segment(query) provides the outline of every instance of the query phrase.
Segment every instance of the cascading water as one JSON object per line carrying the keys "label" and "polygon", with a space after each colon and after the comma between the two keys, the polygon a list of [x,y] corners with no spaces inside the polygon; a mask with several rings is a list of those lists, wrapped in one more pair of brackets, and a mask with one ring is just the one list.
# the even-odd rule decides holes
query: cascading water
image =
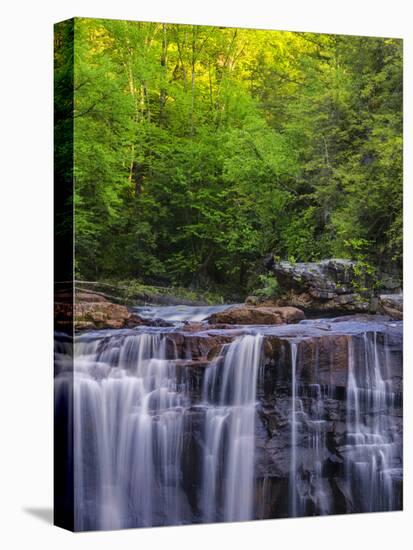
{"label": "cascading water", "polygon": [[203,395],[205,404],[207,408],[205,420],[205,448],[203,462],[202,505],[205,521],[232,521],[247,520],[253,518],[255,417],[257,376],[261,358],[262,335],[247,335],[239,338],[227,346],[223,360],[216,361],[208,367],[205,377]]}
{"label": "cascading water", "polygon": [[[291,360],[291,413],[290,417],[291,431],[291,465],[289,479],[289,490],[290,512],[291,517],[306,515],[308,506],[311,501],[314,510],[320,515],[328,514],[331,510],[329,497],[326,488],[322,470],[326,455],[326,435],[327,423],[325,416],[323,400],[328,396],[323,394],[322,386],[317,383],[303,387],[299,382],[297,372],[297,365],[298,343],[292,340],[290,344]],[[308,442],[305,451],[298,444],[297,439],[299,430],[306,432]],[[307,414],[304,410],[303,399],[298,397],[299,389],[310,405]],[[319,364],[316,357],[315,365]],[[319,350],[316,346],[316,356]],[[299,455],[301,449],[303,456]],[[304,475],[303,470],[307,471]]]}
{"label": "cascading water", "polygon": [[325,418],[322,389],[319,384],[315,384],[311,389],[313,393],[314,402],[313,420],[308,420],[310,447],[312,451],[309,455],[314,469],[310,479],[311,493],[313,496],[315,509],[322,515],[328,514],[331,509],[331,500],[329,497],[327,483],[323,476],[323,464],[327,457],[326,448],[326,432],[328,424]]}
{"label": "cascading water", "polygon": [[290,326],[223,329],[203,326],[188,332],[180,320],[172,327],[141,327],[137,329],[96,331],[76,336],[74,347],[74,372],[71,372],[72,343],[64,335],[56,339],[55,412],[58,426],[64,427],[65,418],[73,419],[73,427],[67,424],[67,432],[58,434],[63,447],[73,438],[75,530],[85,530],[222,521],[401,509],[402,477],[401,360],[401,323],[375,325],[348,321],[332,324],[315,320]]}
{"label": "cascading water", "polygon": [[[401,436],[394,427],[394,416],[397,403],[397,396],[392,386],[387,344],[378,345],[376,333],[365,332],[360,335],[348,336],[348,355],[345,418],[345,429],[335,456],[338,464],[343,462],[344,471],[338,482],[347,498],[346,512],[368,512],[392,510],[397,507],[394,491],[394,480],[401,477],[400,458],[402,454]],[[291,412],[290,419],[291,465],[289,480],[289,515],[293,517],[304,515],[322,515],[334,512],[333,495],[331,481],[323,470],[325,465],[331,464],[331,455],[326,439],[335,427],[325,408],[325,404],[330,402],[334,388],[324,388],[319,384],[308,384],[297,380],[298,350],[297,342],[291,341]],[[306,437],[299,438],[300,430]],[[387,372],[387,381],[382,375]]]}
{"label": "cascading water", "polygon": [[[389,383],[384,380],[383,375],[388,368],[386,349],[380,354],[377,343],[377,333],[364,333],[360,341],[349,339],[349,358],[347,396],[347,440],[344,450],[346,474],[354,499],[354,504],[357,510],[365,512],[392,510],[395,505],[393,485],[393,476],[401,473],[395,465],[395,458],[401,456],[401,438],[392,430],[391,413],[395,406],[396,396]],[[355,345],[362,349],[360,356],[355,353]]]}
{"label": "cascading water", "polygon": [[75,411],[74,421],[75,445],[75,505],[78,528],[116,528],[132,526],[147,526],[166,523],[172,524],[181,518],[182,497],[180,487],[180,466],[186,399],[177,386],[174,365],[165,358],[164,340],[157,334],[144,333],[126,337],[120,341],[99,346],[99,340],[76,344],[74,397]]}
{"label": "cascading water", "polygon": [[[76,365],[74,390],[75,416],[75,495],[76,525],[79,530],[98,528],[103,529],[180,523],[185,521],[188,506],[182,488],[182,468],[185,413],[189,403],[185,393],[185,382],[178,386],[174,361],[166,359],[165,342],[158,334],[144,333],[106,342],[98,339],[81,341],[76,344]],[[254,434],[257,376],[261,354],[262,336],[244,335],[224,348],[224,356],[208,367],[204,380],[205,414],[204,428],[205,446],[201,478],[203,521],[244,520],[253,518],[254,478]]]}
{"label": "cascading water", "polygon": [[135,307],[134,310],[140,317],[147,319],[162,319],[171,322],[182,322],[189,321],[198,322],[203,321],[213,314],[219,312],[221,312],[238,304],[226,305],[202,306],[187,306],[183,305],[177,306],[143,306]]}
{"label": "cascading water", "polygon": [[292,517],[297,516],[297,502],[298,498],[297,491],[297,432],[296,406],[297,396],[296,370],[297,366],[297,344],[292,341],[291,346],[291,421],[291,467],[289,484],[290,482],[290,512]]}

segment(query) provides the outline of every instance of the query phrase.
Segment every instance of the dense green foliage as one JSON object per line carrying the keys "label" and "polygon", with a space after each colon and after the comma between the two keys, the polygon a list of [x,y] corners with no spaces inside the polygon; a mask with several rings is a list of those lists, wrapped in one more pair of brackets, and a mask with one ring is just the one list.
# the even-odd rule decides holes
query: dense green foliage
{"label": "dense green foliage", "polygon": [[257,277],[258,281],[258,288],[256,288],[254,292],[254,296],[259,298],[268,299],[275,298],[279,296],[281,292],[281,288],[276,277],[269,275],[262,274]]}
{"label": "dense green foliage", "polygon": [[266,253],[273,252],[281,258],[305,261],[329,257],[358,257],[380,266],[381,262],[402,264],[402,41],[390,39],[85,19],[75,19],[75,214],[77,276],[85,278],[136,278],[142,281],[205,288],[246,289]]}

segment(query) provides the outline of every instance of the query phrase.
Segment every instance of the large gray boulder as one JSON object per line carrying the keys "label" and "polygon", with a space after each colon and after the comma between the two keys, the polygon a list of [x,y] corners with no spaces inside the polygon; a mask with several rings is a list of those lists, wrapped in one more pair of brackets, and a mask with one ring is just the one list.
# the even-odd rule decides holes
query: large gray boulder
{"label": "large gray boulder", "polygon": [[379,295],[378,300],[378,310],[379,312],[389,316],[393,319],[402,320],[403,318],[403,296],[402,292],[397,294],[383,294]]}
{"label": "large gray boulder", "polygon": [[304,262],[293,263],[285,261],[278,262],[267,260],[267,266],[275,275],[283,292],[281,296],[276,300],[277,305],[289,305],[301,308],[306,311],[321,312],[368,312],[370,308],[370,301],[368,295],[362,295],[356,285],[355,262],[345,259],[328,259],[317,262]]}
{"label": "large gray boulder", "polygon": [[353,285],[355,261],[343,259],[327,259],[319,262],[297,263],[292,263],[284,261],[280,262],[274,262],[272,268],[277,278],[281,285],[303,291],[308,291],[311,296],[316,299],[332,299],[337,295],[342,295],[354,293]]}
{"label": "large gray boulder", "polygon": [[280,296],[270,301],[273,305],[298,307],[307,312],[316,314],[374,313],[382,313],[389,316],[393,319],[403,319],[403,302],[400,290],[401,281],[396,278],[385,274],[380,275],[380,285],[379,290],[373,290],[373,281],[366,275],[362,276],[357,268],[357,262],[346,259],[327,259],[317,262],[303,262],[293,263],[285,261],[276,262],[271,255],[265,262],[265,266],[276,276],[282,291]]}

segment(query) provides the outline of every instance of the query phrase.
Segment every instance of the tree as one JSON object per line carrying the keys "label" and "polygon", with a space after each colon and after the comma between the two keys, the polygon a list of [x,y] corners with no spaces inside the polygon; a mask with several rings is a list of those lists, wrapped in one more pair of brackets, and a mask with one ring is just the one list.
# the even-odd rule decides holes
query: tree
{"label": "tree", "polygon": [[137,278],[143,281],[222,289],[223,293],[245,292],[263,256],[272,251],[281,257],[312,261],[330,255],[352,256],[352,242],[363,242],[363,253],[372,263],[401,263],[402,187],[402,58],[401,41],[388,39],[103,20],[75,19],[75,204],[76,258],[79,277]]}

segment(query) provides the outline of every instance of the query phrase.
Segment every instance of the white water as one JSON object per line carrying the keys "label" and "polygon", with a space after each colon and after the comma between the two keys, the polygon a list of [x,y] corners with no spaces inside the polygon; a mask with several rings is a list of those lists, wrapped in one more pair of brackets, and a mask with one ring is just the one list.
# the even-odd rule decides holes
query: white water
{"label": "white water", "polygon": [[323,399],[321,389],[319,385],[315,385],[314,389],[316,390],[314,420],[308,420],[308,424],[310,437],[310,449],[311,447],[310,459],[313,465],[314,469],[310,482],[311,490],[310,490],[313,500],[316,509],[320,515],[325,515],[330,512],[332,505],[331,498],[328,488],[328,482],[324,479],[322,468],[327,455],[326,448],[326,435],[327,423],[325,419]]}
{"label": "white water", "polygon": [[261,357],[262,335],[247,335],[239,338],[227,346],[224,360],[213,363],[208,367],[204,383],[204,401],[207,407],[205,426],[205,445],[203,470],[202,503],[204,521],[208,522],[217,520],[236,521],[252,519],[253,515],[254,483],[255,417],[257,376]]}
{"label": "white water", "polygon": [[[165,341],[157,334],[141,333],[107,344],[98,340],[81,342],[76,345],[76,367],[74,387],[75,503],[77,529],[111,529],[132,526],[145,526],[180,523],[187,515],[187,503],[182,487],[183,440],[186,409],[188,405],[184,386],[178,388],[174,362],[165,359]],[[203,521],[225,520],[231,521],[252,519],[253,515],[254,481],[254,435],[257,376],[261,354],[262,336],[244,335],[226,347],[221,362],[212,363],[207,370],[204,383],[205,409],[204,433],[205,443],[202,470],[202,493]]]}
{"label": "white water", "polygon": [[291,458],[290,481],[289,480],[290,488],[290,493],[289,497],[290,501],[290,513],[293,518],[297,515],[297,501],[298,497],[297,492],[297,424],[296,415],[297,385],[296,380],[297,358],[297,344],[292,341],[290,346],[291,352],[291,420],[290,418],[291,426]]}
{"label": "white water", "polygon": [[390,411],[394,405],[395,395],[382,376],[388,367],[386,353],[379,355],[376,332],[369,335],[365,332],[360,343],[364,356],[360,362],[355,351],[355,341],[349,339],[349,360],[347,394],[347,444],[345,448],[345,459],[346,475],[350,482],[356,505],[361,511],[368,512],[388,510],[394,507],[393,476],[397,472],[394,468],[394,457],[401,454],[401,443],[397,434],[392,434]]}
{"label": "white water", "polygon": [[227,304],[226,305],[204,306],[187,306],[183,305],[177,306],[149,306],[135,307],[134,310],[137,314],[143,318],[150,319],[160,319],[173,322],[183,322],[185,321],[200,322],[206,319],[212,314],[223,311],[234,306]]}
{"label": "white water", "polygon": [[[346,511],[371,512],[395,509],[394,478],[401,477],[402,471],[396,460],[401,456],[401,435],[394,432],[392,415],[395,407],[396,396],[392,389],[391,382],[385,374],[390,371],[387,345],[378,345],[376,332],[348,338],[348,356],[346,412],[347,418],[344,443],[341,452],[344,462],[344,473],[341,483],[351,503]],[[293,517],[311,514],[323,515],[330,513],[333,506],[331,488],[323,473],[323,463],[329,454],[326,439],[327,423],[324,412],[324,401],[329,395],[322,396],[322,388],[317,385],[311,385],[312,407],[305,413],[303,409],[303,398],[298,398],[299,387],[304,392],[310,390],[298,380],[297,344],[293,340],[290,344],[291,360],[291,414],[290,418],[291,466],[289,481],[289,515]],[[307,444],[298,436],[303,429],[307,435]]]}
{"label": "white water", "polygon": [[[173,366],[165,358],[164,340],[157,334],[140,334],[126,337],[118,346],[110,346],[97,353],[98,340],[92,343],[80,343],[76,345],[76,368],[74,390],[75,421],[74,426],[75,448],[75,495],[76,525],[78,529],[95,528],[107,529],[133,526],[147,526],[166,523],[175,523],[181,515],[180,467],[185,409],[185,398],[178,390]],[[85,522],[85,518],[90,522],[91,526]]]}

